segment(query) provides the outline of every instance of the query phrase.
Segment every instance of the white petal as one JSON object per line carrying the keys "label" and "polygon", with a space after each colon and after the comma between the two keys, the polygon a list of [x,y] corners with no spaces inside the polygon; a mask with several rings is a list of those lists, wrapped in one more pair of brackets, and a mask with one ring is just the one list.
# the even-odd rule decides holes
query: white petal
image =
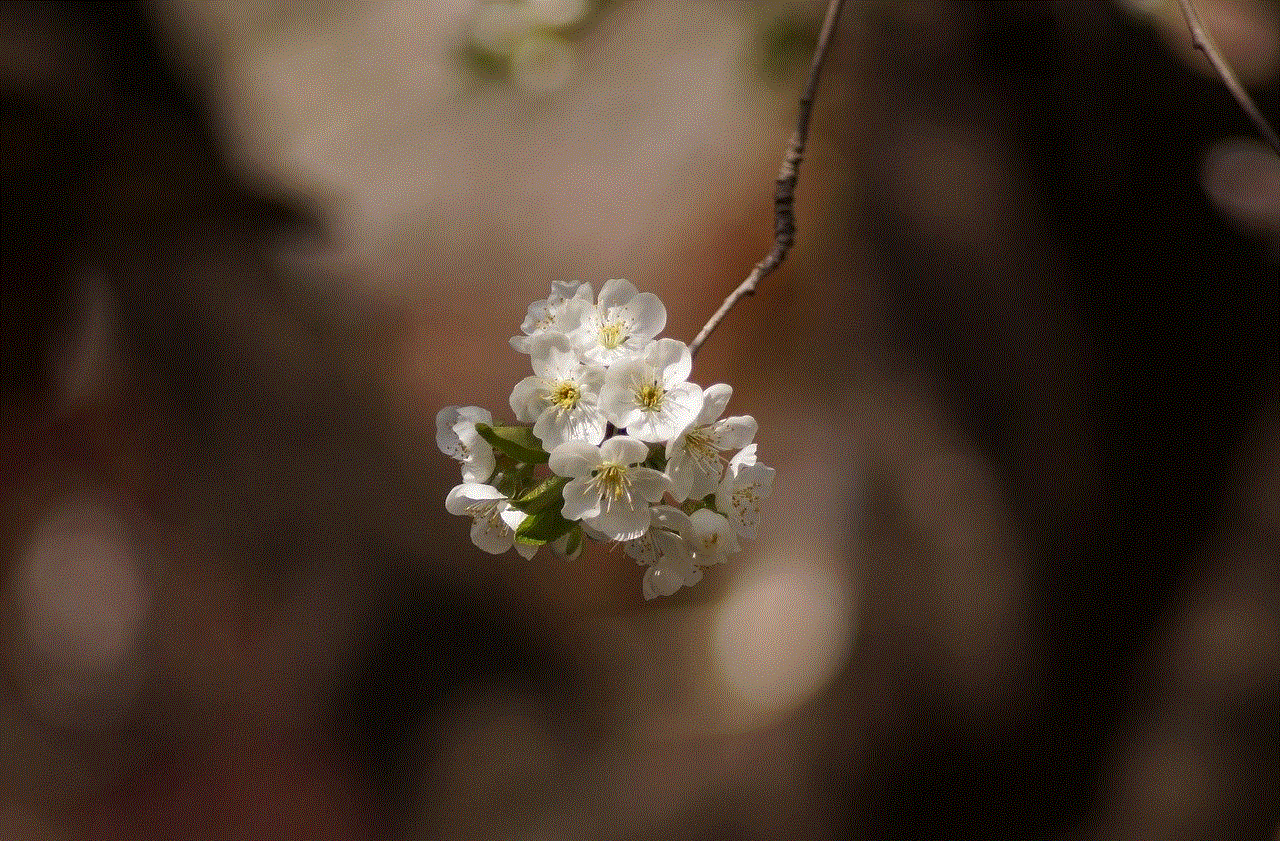
{"label": "white petal", "polygon": [[638,422],[642,414],[635,402],[635,391],[643,384],[651,380],[649,370],[643,361],[630,359],[617,362],[608,368],[599,395],[599,406],[613,424],[620,428],[625,428],[632,423]]}
{"label": "white petal", "polygon": [[588,487],[588,478],[575,478],[566,485],[563,492],[564,502],[562,509],[562,515],[565,519],[573,521],[597,516],[600,510],[601,502],[598,492]]}
{"label": "white petal", "polygon": [[673,594],[682,587],[694,584],[701,578],[701,573],[693,567],[684,568],[676,564],[659,563],[652,566],[646,571],[642,581],[642,592],[647,600],[659,596],[668,596]]}
{"label": "white petal", "polygon": [[636,422],[626,426],[628,434],[641,440],[655,443],[668,441],[677,436],[690,425],[702,407],[702,389],[695,384],[685,382],[668,389],[663,397],[661,410],[652,412],[642,412],[642,417]]}
{"label": "white petal", "polygon": [[660,595],[669,595],[674,593],[679,587],[670,588],[661,571],[655,567],[651,567],[645,571],[642,580],[642,595],[647,600],[651,600]]}
{"label": "white petal", "polygon": [[543,442],[544,448],[551,449],[566,441],[575,440],[595,445],[603,441],[606,430],[606,418],[596,407],[579,404],[578,408],[568,411],[562,410],[555,406],[548,406],[538,418],[533,427],[533,434]]}
{"label": "white petal", "polygon": [[648,447],[640,441],[626,436],[616,436],[603,442],[598,449],[601,462],[628,465],[637,464],[645,460],[648,456]]}
{"label": "white petal", "polygon": [[471,530],[471,538],[474,544],[483,551],[492,554],[502,554],[512,547],[513,541],[511,531],[499,520],[496,526],[487,518],[481,517],[474,520]]}
{"label": "white petal", "polygon": [[599,306],[604,309],[621,306],[631,301],[638,293],[636,287],[628,281],[623,279],[609,279],[601,288],[598,299]]}
{"label": "white petal", "polygon": [[683,441],[678,439],[676,447],[670,449],[665,472],[672,484],[671,493],[677,502],[682,502],[691,497],[700,498],[715,491],[720,481],[719,461],[707,464],[691,455],[683,445]]}
{"label": "white petal", "polygon": [[469,459],[462,464],[461,477],[465,483],[480,483],[487,482],[493,475],[496,466],[496,462],[492,447],[481,439],[478,443],[472,445]]}
{"label": "white petal", "polygon": [[585,404],[579,404],[578,408],[569,413],[569,425],[567,433],[568,438],[574,440],[582,440],[595,445],[600,444],[604,439],[607,423],[604,413],[596,406]]}
{"label": "white petal", "polygon": [[687,380],[691,371],[692,359],[687,345],[675,339],[664,338],[650,344],[645,350],[644,359],[656,372],[658,381],[668,388]]}
{"label": "white petal", "polygon": [[476,422],[491,423],[492,418],[489,412],[479,407],[471,406],[460,407],[456,406],[446,406],[438,412],[436,420],[437,428],[437,445],[444,454],[461,461],[466,455],[457,431],[460,424],[469,424],[472,428]]}
{"label": "white petal", "polygon": [[[694,476],[692,459],[687,458],[684,448],[679,446],[672,452],[669,444],[668,458],[665,471],[670,482],[672,495],[676,502],[682,503],[689,498],[694,480]],[[671,443],[675,444],[678,439],[674,439]]]}
{"label": "white petal", "polygon": [[532,423],[545,408],[545,398],[549,394],[545,380],[536,376],[531,376],[523,379],[515,385],[509,399],[509,404],[517,420],[523,423]]}
{"label": "white petal", "polygon": [[437,432],[437,445],[441,452],[452,458],[461,459],[462,455],[457,437],[452,428],[457,419],[457,406],[446,406],[439,411],[436,418]]}
{"label": "white petal", "polygon": [[576,380],[584,396],[591,396],[598,404],[598,397],[605,378],[606,370],[602,365],[583,365],[576,375]]}
{"label": "white petal", "polygon": [[688,533],[692,526],[691,518],[682,511],[672,506],[659,505],[652,508],[653,524],[658,527],[682,534]]}
{"label": "white petal", "polygon": [[601,449],[584,441],[567,441],[552,449],[549,458],[550,469],[557,475],[572,477],[586,477],[601,464]]}
{"label": "white petal", "polygon": [[703,407],[695,423],[698,427],[710,424],[721,416],[733,393],[733,388],[729,384],[719,383],[710,386],[703,390],[704,402]]}
{"label": "white petal", "polygon": [[500,513],[500,518],[514,533],[529,515],[510,505],[506,505]]}
{"label": "white petal", "polygon": [[505,499],[504,495],[494,487],[486,484],[476,483],[464,483],[453,488],[447,496],[445,506],[449,513],[455,515],[468,515],[467,507],[477,503]]}
{"label": "white petal", "polygon": [[642,337],[647,341],[661,333],[666,323],[667,315],[665,307],[659,298],[651,293],[639,293],[629,302],[622,307],[632,323],[631,335]]}
{"label": "white petal", "polygon": [[531,559],[536,554],[538,547],[533,545],[522,543],[516,540],[513,540],[513,545],[519,555],[526,559]]}
{"label": "white petal", "polygon": [[758,429],[758,424],[752,416],[733,416],[719,421],[713,425],[709,432],[709,439],[713,445],[722,450],[738,449],[751,443]]}
{"label": "white petal", "polygon": [[683,537],[673,532],[662,529],[652,529],[651,536],[655,546],[659,564],[679,571],[686,577],[693,570],[694,562],[692,550]]}
{"label": "white petal", "polygon": [[491,413],[487,410],[480,407],[472,406],[463,406],[458,409],[458,421],[466,421],[473,425],[477,423],[492,423],[492,418]]}
{"label": "white petal", "polygon": [[558,300],[576,297],[579,289],[584,286],[590,285],[576,281],[552,281],[551,284],[549,298]]}
{"label": "white petal", "polygon": [[528,336],[532,336],[544,330],[551,320],[550,303],[546,300],[532,302],[528,307],[526,315],[521,325],[522,332]]}
{"label": "white petal", "polygon": [[716,494],[716,508],[727,517],[739,535],[755,539],[760,511],[760,502],[771,494],[775,470],[760,463],[738,467],[736,473],[727,473]]}
{"label": "white petal", "polygon": [[[488,480],[493,472],[495,462],[491,446],[478,435],[474,425],[479,422],[491,422],[491,417],[487,411],[476,407],[446,407],[437,417],[437,442],[448,455],[463,463],[462,476],[464,482],[483,482]],[[439,427],[443,423],[448,424],[451,420],[451,425],[443,434]]]}
{"label": "white petal", "polygon": [[724,562],[729,554],[739,551],[740,547],[731,525],[725,516],[705,508],[694,512],[691,516],[691,538],[699,565],[709,565]]}
{"label": "white petal", "polygon": [[529,344],[532,368],[537,376],[547,380],[560,380],[567,379],[569,373],[579,365],[576,352],[572,349],[568,337],[562,333],[547,331],[530,338]]}
{"label": "white petal", "polygon": [[745,447],[729,461],[727,475],[736,475],[743,467],[753,465],[757,463],[757,445],[753,443]]}
{"label": "white petal", "polygon": [[652,537],[654,531],[651,527],[649,531],[637,538],[622,543],[623,552],[640,564],[655,564],[659,558]]}
{"label": "white petal", "polygon": [[633,493],[637,493],[651,503],[659,501],[670,488],[670,480],[663,473],[649,468],[639,467],[628,468],[627,475]]}
{"label": "white petal", "polygon": [[698,463],[693,471],[693,481],[690,487],[689,496],[696,499],[700,499],[716,492],[722,477],[719,462],[706,465]]}
{"label": "white petal", "polygon": [[[624,499],[614,501],[607,510],[601,510],[595,517],[583,516],[585,520],[594,528],[606,535],[612,540],[632,540],[642,535],[649,529],[651,516],[648,504],[641,502],[635,506],[627,505]],[[568,507],[568,496],[566,487],[566,510]]]}

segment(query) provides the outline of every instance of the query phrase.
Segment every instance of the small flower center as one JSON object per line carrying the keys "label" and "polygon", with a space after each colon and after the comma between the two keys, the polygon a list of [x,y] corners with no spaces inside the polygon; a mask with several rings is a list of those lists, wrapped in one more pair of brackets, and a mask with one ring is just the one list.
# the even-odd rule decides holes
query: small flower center
{"label": "small flower center", "polygon": [[487,521],[490,527],[501,531],[505,529],[505,524],[501,519],[501,504],[505,500],[483,500],[471,504],[464,509],[474,519]]}
{"label": "small flower center", "polygon": [[620,321],[613,321],[601,326],[600,331],[600,340],[602,345],[607,349],[616,349],[627,337],[625,330],[626,326],[624,322]]}
{"label": "small flower center", "polygon": [[598,473],[597,478],[603,496],[610,496],[614,499],[619,499],[625,491],[626,483],[626,468],[622,465],[610,463],[605,465]]}
{"label": "small flower center", "polygon": [[639,388],[636,393],[636,402],[639,407],[646,411],[655,411],[661,408],[662,403],[665,393],[665,389],[660,385],[656,383],[647,383]]}
{"label": "small flower center", "polygon": [[560,383],[550,397],[552,404],[565,411],[575,408],[581,397],[581,392],[576,383],[569,381],[565,381]]}
{"label": "small flower center", "polygon": [[627,477],[627,467],[621,464],[613,463],[605,463],[593,476],[590,482],[598,491],[606,511],[616,502],[620,501],[625,497],[631,505],[630,483]]}

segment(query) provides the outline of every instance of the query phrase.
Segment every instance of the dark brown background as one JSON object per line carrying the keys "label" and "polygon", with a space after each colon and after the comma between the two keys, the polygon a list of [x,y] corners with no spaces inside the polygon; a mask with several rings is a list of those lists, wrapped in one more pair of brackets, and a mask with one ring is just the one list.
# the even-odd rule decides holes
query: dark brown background
{"label": "dark brown background", "polygon": [[[769,190],[822,4],[618,2],[529,41],[573,67],[558,83],[479,43],[476,4],[9,4],[0,9],[3,113],[3,648],[0,699],[0,834],[7,838],[905,838],[1254,839],[1274,836],[1278,818],[1280,418],[1276,387],[1280,174],[1227,94],[1193,54],[1172,3],[850,3],[819,98],[811,154],[800,177],[799,243],[785,267],[733,313],[699,357],[694,379],[735,385],[733,411],[759,417],[761,457],[779,473],[760,539],[688,592],[645,604],[636,567],[616,552],[591,551],[576,563],[479,554],[442,504],[456,467],[434,450],[432,416],[445,403],[479,403],[500,414],[524,367],[504,341],[552,279],[627,277],[668,303],[668,335],[687,339],[769,243]],[[1278,8],[1273,2],[1204,2],[1201,9],[1266,114],[1277,114]]]}

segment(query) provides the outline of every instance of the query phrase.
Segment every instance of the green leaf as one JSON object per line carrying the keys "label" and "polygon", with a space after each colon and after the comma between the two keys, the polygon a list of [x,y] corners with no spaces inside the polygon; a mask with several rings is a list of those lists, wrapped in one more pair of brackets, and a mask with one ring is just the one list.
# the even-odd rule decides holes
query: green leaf
{"label": "green leaf", "polygon": [[558,510],[553,509],[544,511],[526,518],[516,531],[515,539],[523,544],[537,546],[557,539],[572,530],[577,524],[564,518]]}
{"label": "green leaf", "polygon": [[517,426],[492,426],[482,423],[476,423],[476,429],[478,434],[497,450],[523,463],[545,463],[549,456],[529,427]]}
{"label": "green leaf", "polygon": [[659,471],[664,471],[667,465],[667,460],[665,456],[665,448],[661,445],[650,445],[651,449],[649,454],[642,465]]}
{"label": "green leaf", "polygon": [[565,554],[571,557],[577,552],[581,545],[583,533],[581,527],[576,525],[570,532],[567,540]]}
{"label": "green leaf", "polygon": [[551,476],[538,485],[519,497],[511,500],[512,506],[531,515],[540,513],[546,510],[560,511],[563,507],[563,489],[570,479],[567,477]]}

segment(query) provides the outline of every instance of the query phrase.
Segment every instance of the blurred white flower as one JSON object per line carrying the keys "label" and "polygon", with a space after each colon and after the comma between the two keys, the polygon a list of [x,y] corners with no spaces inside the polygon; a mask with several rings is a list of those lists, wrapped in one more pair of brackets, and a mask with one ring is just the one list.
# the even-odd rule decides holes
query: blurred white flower
{"label": "blurred white flower", "polygon": [[524,335],[510,338],[509,343],[514,349],[522,353],[531,353],[529,344],[531,337],[550,331],[568,334],[578,327],[591,308],[592,286],[588,283],[566,282],[557,281],[552,283],[550,295],[544,300],[537,301],[529,305],[526,316],[521,326]]}
{"label": "blurred white flower", "polygon": [[739,535],[754,539],[756,535],[761,501],[770,495],[776,470],[757,462],[756,445],[751,443],[730,460],[723,479],[716,492],[716,509],[724,514]]}
{"label": "blurred white flower", "polygon": [[461,407],[447,406],[438,412],[436,420],[438,448],[445,454],[462,463],[462,478],[464,482],[473,483],[486,481],[492,476],[495,466],[495,457],[491,446],[476,432],[475,425],[479,423],[492,423],[492,416],[487,410],[472,406]]}
{"label": "blurred white flower", "polygon": [[730,554],[738,552],[740,547],[733,528],[726,517],[712,510],[704,508],[695,511],[689,516],[690,526],[684,534],[686,542],[693,550],[696,562],[700,566],[709,566],[725,562]]}
{"label": "blurred white flower", "polygon": [[537,547],[514,541],[514,533],[528,515],[511,506],[507,497],[491,485],[476,483],[466,483],[452,488],[446,499],[446,509],[450,514],[471,516],[474,520],[470,536],[474,544],[483,551],[493,554],[502,554],[514,546],[521,557],[532,558]]}
{"label": "blurred white flower", "polygon": [[678,509],[668,506],[655,506],[652,510],[652,527],[644,535],[623,544],[624,551],[639,563],[649,566],[642,579],[642,591],[645,599],[674,594],[681,586],[691,586],[701,580],[702,574],[696,564],[694,554],[685,537],[692,529],[690,517]]}

